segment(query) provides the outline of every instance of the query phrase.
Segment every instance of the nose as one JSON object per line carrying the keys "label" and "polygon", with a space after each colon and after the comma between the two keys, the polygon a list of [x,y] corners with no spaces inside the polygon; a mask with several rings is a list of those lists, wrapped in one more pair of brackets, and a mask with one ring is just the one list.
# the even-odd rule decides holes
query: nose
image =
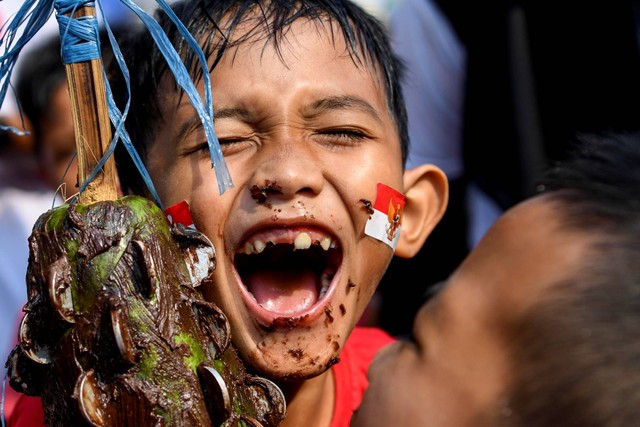
{"label": "nose", "polygon": [[308,195],[316,195],[321,191],[324,181],[322,168],[320,163],[314,156],[309,142],[298,141],[281,144],[275,143],[263,149],[256,169],[252,177],[249,188],[252,198],[261,203],[267,201],[272,202],[277,198],[289,200],[303,194]]}

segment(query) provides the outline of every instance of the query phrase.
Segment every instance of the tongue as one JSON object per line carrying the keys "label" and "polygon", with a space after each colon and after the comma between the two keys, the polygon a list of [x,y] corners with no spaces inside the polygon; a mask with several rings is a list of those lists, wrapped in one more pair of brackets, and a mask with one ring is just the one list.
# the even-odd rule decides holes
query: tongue
{"label": "tongue", "polygon": [[272,312],[284,314],[291,314],[299,312],[312,306],[318,300],[318,294],[316,281],[318,276],[314,273],[307,269],[299,271],[284,270],[272,271],[261,271],[253,274],[247,278],[246,285],[257,301],[263,308]]}

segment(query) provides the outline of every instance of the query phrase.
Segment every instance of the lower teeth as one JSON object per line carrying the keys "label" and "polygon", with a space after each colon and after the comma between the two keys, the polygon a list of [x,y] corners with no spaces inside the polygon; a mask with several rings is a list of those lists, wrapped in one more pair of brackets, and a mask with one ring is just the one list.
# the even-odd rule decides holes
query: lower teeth
{"label": "lower teeth", "polygon": [[321,275],[321,282],[322,286],[319,295],[319,299],[323,298],[327,291],[330,285],[333,275],[332,273],[326,273],[326,272]]}

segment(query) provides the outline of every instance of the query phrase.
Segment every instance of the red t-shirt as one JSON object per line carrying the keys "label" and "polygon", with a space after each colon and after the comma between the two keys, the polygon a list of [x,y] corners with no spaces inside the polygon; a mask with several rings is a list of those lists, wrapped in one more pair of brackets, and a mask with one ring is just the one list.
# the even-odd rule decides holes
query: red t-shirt
{"label": "red t-shirt", "polygon": [[[391,343],[395,340],[381,329],[368,327],[356,327],[349,337],[340,355],[340,362],[332,367],[335,381],[335,406],[331,427],[348,427],[353,413],[360,405],[364,391],[368,385],[367,372],[369,366],[377,351],[386,345]],[[44,416],[40,398],[30,397],[16,392],[7,384],[5,391],[5,401],[6,427],[42,427],[44,423]]]}
{"label": "red t-shirt", "polygon": [[5,392],[4,413],[6,417],[6,427],[44,427],[44,414],[40,397],[31,397],[14,391],[9,384],[6,384]]}
{"label": "red t-shirt", "polygon": [[368,386],[367,371],[370,364],[376,354],[382,347],[396,340],[381,329],[369,327],[356,327],[349,337],[340,355],[340,362],[332,367],[335,381],[335,407],[331,427],[349,427],[351,417],[360,404],[365,390]]}

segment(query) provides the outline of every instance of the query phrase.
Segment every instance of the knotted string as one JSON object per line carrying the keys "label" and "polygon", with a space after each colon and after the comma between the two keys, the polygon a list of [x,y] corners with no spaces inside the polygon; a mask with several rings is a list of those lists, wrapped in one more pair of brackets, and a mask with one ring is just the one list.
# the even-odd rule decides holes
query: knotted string
{"label": "knotted string", "polygon": [[[118,142],[122,141],[155,201],[162,209],[162,205],[149,175],[132,143],[124,125],[129,110],[131,93],[129,72],[118,45],[106,19],[99,1],[79,0],[25,0],[24,4],[9,22],[3,26],[0,41],[5,50],[0,58],[0,104],[4,101],[7,90],[10,85],[10,77],[19,54],[24,46],[48,20],[55,9],[59,26],[62,47],[61,58],[64,64],[80,62],[100,58],[101,52],[98,22],[96,16],[88,16],[73,18],[74,11],[82,7],[94,7],[95,2],[107,30],[115,59],[124,77],[129,97],[124,109],[120,111],[116,105],[104,70],[109,117],[115,129],[112,141],[92,172],[82,185],[80,192],[96,177],[108,159],[112,156]],[[213,125],[213,106],[210,81],[206,58],[200,46],[164,0],[156,0],[159,6],[170,18],[200,60],[204,73],[204,103],[182,61],[160,26],[149,14],[130,0],[120,0],[123,4],[133,11],[147,28],[167,62],[178,84],[184,90],[201,120],[208,142],[212,167],[215,171],[220,195],[233,186]],[[20,134],[25,133],[12,127],[0,126],[0,128]]]}

